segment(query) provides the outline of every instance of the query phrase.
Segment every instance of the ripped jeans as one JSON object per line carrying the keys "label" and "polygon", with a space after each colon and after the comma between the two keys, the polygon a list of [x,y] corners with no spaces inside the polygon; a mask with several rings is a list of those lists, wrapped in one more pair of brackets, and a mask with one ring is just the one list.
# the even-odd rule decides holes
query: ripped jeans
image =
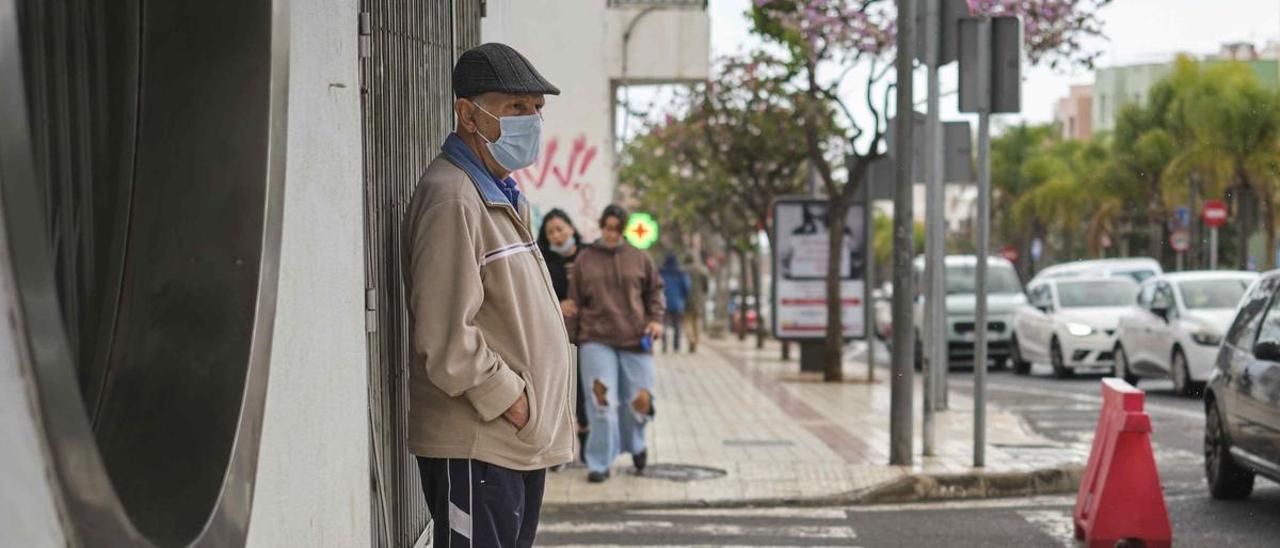
{"label": "ripped jeans", "polygon": [[[620,453],[636,454],[645,451],[645,426],[651,420],[652,392],[655,375],[652,355],[619,350],[603,344],[587,343],[580,347],[580,379],[585,397],[590,428],[584,452],[588,470],[596,472],[606,472]],[[644,408],[643,412],[636,409],[638,401]]]}

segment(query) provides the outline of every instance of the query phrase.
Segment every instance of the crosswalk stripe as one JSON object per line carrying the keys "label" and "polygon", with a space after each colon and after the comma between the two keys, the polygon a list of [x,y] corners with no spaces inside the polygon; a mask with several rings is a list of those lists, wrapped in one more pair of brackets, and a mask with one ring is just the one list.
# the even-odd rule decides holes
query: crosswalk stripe
{"label": "crosswalk stripe", "polygon": [[756,526],[721,524],[694,524],[655,520],[620,520],[603,522],[572,521],[544,523],[539,528],[539,533],[557,534],[576,533],[621,533],[631,531],[652,533],[657,530],[693,535],[707,535],[719,538],[726,537],[775,537],[806,539],[852,539],[857,537],[852,527],[842,525],[838,526],[795,525],[789,526]]}
{"label": "crosswalk stripe", "polygon": [[1065,548],[1074,548],[1076,544],[1074,537],[1074,522],[1069,510],[1020,510],[1016,512],[1030,524],[1034,525]]}
{"label": "crosswalk stripe", "polygon": [[717,517],[761,517],[823,519],[844,519],[848,516],[846,510],[842,508],[817,507],[809,508],[780,508],[716,508],[682,509],[636,510],[627,512],[630,514],[664,516]]}

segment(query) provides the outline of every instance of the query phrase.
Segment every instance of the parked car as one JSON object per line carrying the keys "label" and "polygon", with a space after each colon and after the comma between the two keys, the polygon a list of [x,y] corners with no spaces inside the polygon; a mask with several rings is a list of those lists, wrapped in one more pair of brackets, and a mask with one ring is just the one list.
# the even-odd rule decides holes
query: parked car
{"label": "parked car", "polygon": [[[975,320],[976,297],[974,279],[978,259],[972,255],[954,255],[945,257],[946,331],[948,367],[974,366],[976,329]],[[1013,317],[1027,300],[1012,262],[1000,257],[987,257],[988,315],[987,323],[988,335],[987,344],[988,358],[997,369],[1006,367],[1011,354],[1010,334]],[[914,315],[917,337],[916,366],[920,367],[923,354],[920,334],[923,333],[924,298],[917,298]],[[918,289],[924,278],[925,260],[922,256],[915,261]]]}
{"label": "parked car", "polygon": [[746,295],[746,324],[744,330],[742,315],[738,308],[741,298],[735,290],[731,294],[728,313],[730,318],[733,332],[740,332],[745,331],[749,333],[755,332],[760,321],[755,302],[755,297],[752,295]]}
{"label": "parked car", "polygon": [[888,341],[892,336],[892,293],[890,284],[887,289],[881,288],[874,289],[871,294],[871,304],[873,307],[873,316],[875,328],[874,333],[881,341]]}
{"label": "parked car", "polygon": [[1159,262],[1151,258],[1113,258],[1079,261],[1059,264],[1048,267],[1036,274],[1028,285],[1050,279],[1089,277],[1128,277],[1139,284],[1149,278],[1163,273]]}
{"label": "parked car", "polygon": [[1176,393],[1189,396],[1198,394],[1212,372],[1222,337],[1234,316],[1236,307],[1248,286],[1258,278],[1258,274],[1244,271],[1201,271],[1159,275],[1146,280],[1141,286],[1136,301],[1119,320],[1115,350],[1116,374],[1134,386],[1144,377],[1173,378]]}
{"label": "parked car", "polygon": [[1204,440],[1205,469],[1211,496],[1221,499],[1239,499],[1249,497],[1257,474],[1280,482],[1280,299],[1275,297],[1280,290],[1280,271],[1273,271],[1264,275],[1247,290],[1219,349],[1214,371],[1205,390],[1206,426]]}
{"label": "parked car", "polygon": [[1015,316],[1012,340],[1014,373],[1029,374],[1032,363],[1051,363],[1055,376],[1066,378],[1077,372],[1112,372],[1114,363],[1115,330],[1120,316],[1133,302],[1139,286],[1131,279],[1126,277],[1114,278],[1052,278],[1033,283],[1028,289],[1029,303]]}

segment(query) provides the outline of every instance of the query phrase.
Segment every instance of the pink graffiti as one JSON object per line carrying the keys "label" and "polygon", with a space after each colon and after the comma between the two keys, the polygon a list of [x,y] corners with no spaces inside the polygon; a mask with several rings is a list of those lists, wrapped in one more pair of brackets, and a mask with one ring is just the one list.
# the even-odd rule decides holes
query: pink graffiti
{"label": "pink graffiti", "polygon": [[567,157],[563,159],[558,158],[559,146],[559,138],[553,137],[546,142],[542,156],[534,165],[516,172],[516,179],[523,190],[528,188],[541,189],[551,179],[562,188],[575,188],[584,185],[577,179],[585,174],[597,154],[597,146],[587,146],[586,135],[580,135],[575,139]]}
{"label": "pink graffiti", "polygon": [[[594,184],[584,178],[598,152],[597,147],[588,143],[586,135],[580,134],[572,143],[566,154],[562,154],[559,137],[548,138],[538,161],[533,166],[514,172],[514,176],[522,191],[528,194],[531,201],[535,203],[535,225],[540,225],[543,207],[552,207],[547,201],[570,200],[559,204],[569,210],[577,208],[576,216],[581,219],[593,219],[596,213]],[[587,242],[599,236],[594,222],[579,222],[577,227]],[[576,198],[577,204],[572,204]]]}

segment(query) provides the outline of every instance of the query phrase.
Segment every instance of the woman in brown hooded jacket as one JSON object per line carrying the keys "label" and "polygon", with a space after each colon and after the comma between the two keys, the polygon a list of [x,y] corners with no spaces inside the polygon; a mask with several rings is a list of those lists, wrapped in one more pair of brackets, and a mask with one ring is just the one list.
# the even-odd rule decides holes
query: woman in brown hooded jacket
{"label": "woman in brown hooded jacket", "polygon": [[648,255],[626,243],[622,235],[629,214],[620,206],[611,205],[605,209],[600,221],[602,236],[595,244],[579,252],[570,286],[570,298],[577,306],[577,331],[580,348],[580,381],[585,392],[589,394],[587,414],[590,424],[584,454],[591,482],[604,482],[609,476],[609,468],[620,453],[630,453],[638,471],[643,471],[647,460],[644,430],[653,413],[654,368],[651,354],[653,340],[661,337],[665,303],[662,277]]}

